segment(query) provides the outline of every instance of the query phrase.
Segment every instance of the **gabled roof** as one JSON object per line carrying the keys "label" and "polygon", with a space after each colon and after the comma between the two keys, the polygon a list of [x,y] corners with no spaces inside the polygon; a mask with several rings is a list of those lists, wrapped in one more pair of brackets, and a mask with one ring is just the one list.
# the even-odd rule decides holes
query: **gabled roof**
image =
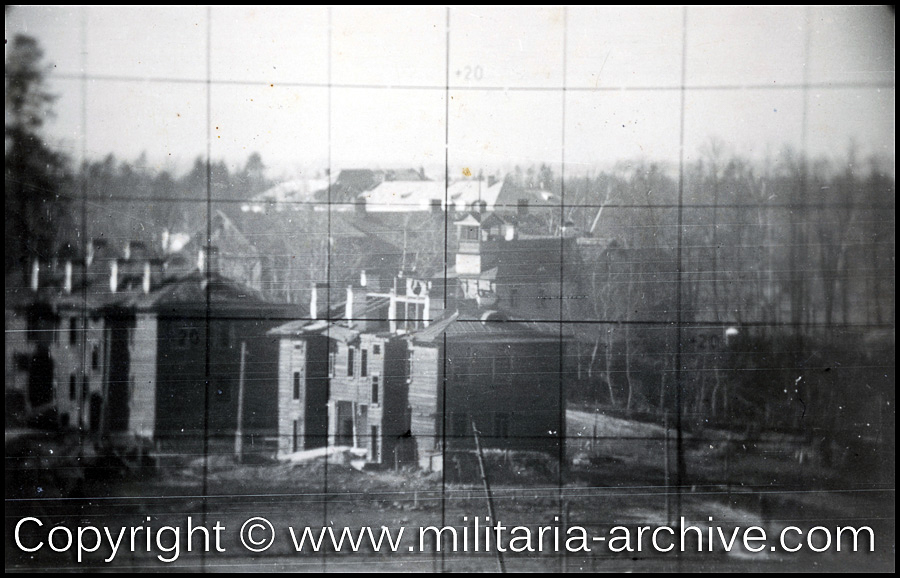
{"label": "gabled roof", "polygon": [[458,212],[470,207],[475,203],[479,201],[483,202],[488,211],[492,211],[504,186],[504,181],[500,180],[491,185],[486,181],[480,181],[476,179],[468,179],[455,182],[449,185],[447,193],[450,202]]}
{"label": "gabled roof", "polygon": [[480,221],[473,214],[469,213],[461,220],[452,223],[456,226],[471,226],[480,227],[481,225]]}
{"label": "gabled roof", "polygon": [[[292,321],[271,329],[268,334],[272,335],[291,336],[296,337],[306,335],[322,334],[344,342],[354,341],[361,331],[347,327],[347,320],[342,319],[347,302],[341,302],[330,309],[330,321],[323,319],[303,319]],[[369,299],[362,311],[355,312],[353,322],[385,318],[385,311],[389,304],[389,298],[380,297]]]}
{"label": "gabled roof", "polygon": [[364,192],[358,195],[359,199],[366,204],[366,211],[371,212],[395,212],[426,211],[431,210],[432,202],[437,201],[443,208],[445,196],[445,183],[441,181],[386,181],[369,191]]}
{"label": "gabled roof", "polygon": [[315,179],[303,178],[280,183],[253,197],[249,204],[282,203],[306,203],[314,201],[316,192],[327,188],[329,183],[326,179]]}
{"label": "gabled roof", "polygon": [[411,336],[413,342],[434,343],[446,335],[448,340],[513,342],[514,341],[564,341],[570,339],[575,335],[568,326],[556,323],[527,321],[507,318],[502,315],[492,315],[493,312],[479,312],[478,318],[468,317],[461,319],[459,311],[430,324],[429,327],[417,332]]}

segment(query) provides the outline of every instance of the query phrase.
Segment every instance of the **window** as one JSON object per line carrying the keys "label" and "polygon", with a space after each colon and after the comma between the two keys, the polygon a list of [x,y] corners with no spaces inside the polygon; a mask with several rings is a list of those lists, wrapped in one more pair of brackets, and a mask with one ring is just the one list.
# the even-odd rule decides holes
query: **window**
{"label": "window", "polygon": [[301,376],[300,372],[293,372],[293,400],[300,400],[300,387],[301,383],[300,376]]}
{"label": "window", "polygon": [[373,347],[373,355],[380,355],[381,353],[381,346],[378,344],[374,344]]}
{"label": "window", "polygon": [[77,378],[74,372],[70,375],[69,392],[69,400],[76,400],[77,390]]}
{"label": "window", "polygon": [[372,404],[375,405],[379,403],[379,379],[377,375],[372,378]]}
{"label": "window", "polygon": [[99,368],[99,345],[94,345],[92,349],[91,358],[91,367],[95,370]]}
{"label": "window", "polygon": [[299,451],[300,447],[300,431],[299,424],[298,420],[293,420],[293,429],[292,444],[293,452]]}
{"label": "window", "polygon": [[348,351],[347,376],[354,376],[354,348],[350,347]]}
{"label": "window", "polygon": [[76,344],[78,340],[77,318],[72,316],[69,320],[69,344]]}
{"label": "window", "polygon": [[329,345],[328,350],[328,377],[334,377],[335,373],[335,351]]}
{"label": "window", "polygon": [[371,426],[371,461],[376,462],[380,462],[379,453],[379,443],[378,426]]}
{"label": "window", "polygon": [[367,376],[368,372],[368,353],[367,349],[361,349],[360,370],[360,375],[363,377]]}

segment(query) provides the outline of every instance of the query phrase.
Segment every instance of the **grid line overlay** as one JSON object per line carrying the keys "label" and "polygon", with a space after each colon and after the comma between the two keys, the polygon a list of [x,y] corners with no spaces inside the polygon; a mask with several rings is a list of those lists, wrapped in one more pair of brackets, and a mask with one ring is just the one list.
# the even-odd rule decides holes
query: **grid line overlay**
{"label": "grid line overlay", "polygon": [[[682,8],[680,84],[676,86],[590,87],[572,85],[568,83],[569,28],[570,10],[562,8],[562,84],[557,87],[531,86],[487,86],[453,85],[451,81],[451,9],[445,8],[444,86],[393,84],[387,85],[333,82],[333,8],[327,10],[327,82],[275,82],[278,87],[324,89],[326,93],[326,140],[328,176],[327,199],[324,203],[312,201],[286,201],[285,206],[325,205],[326,232],[325,279],[327,287],[327,303],[332,304],[333,260],[345,256],[335,252],[330,242],[334,235],[332,219],[339,209],[356,204],[334,201],[332,187],[334,174],[333,149],[340,144],[333,141],[334,105],[333,90],[433,91],[443,95],[444,133],[444,192],[442,264],[444,310],[448,305],[449,270],[451,265],[450,176],[452,143],[451,118],[451,94],[494,93],[560,94],[560,131],[559,170],[560,178],[559,225],[566,222],[568,209],[621,211],[624,216],[629,211],[659,210],[675,212],[676,221],[646,226],[655,230],[674,229],[676,239],[674,263],[676,270],[650,273],[631,273],[628,279],[609,282],[626,285],[639,276],[655,277],[662,273],[673,276],[655,282],[672,284],[675,304],[674,315],[657,319],[601,316],[593,319],[572,319],[566,312],[566,275],[570,273],[563,241],[559,243],[559,265],[558,320],[550,316],[517,321],[558,324],[558,345],[559,423],[556,485],[551,488],[526,488],[529,493],[553,498],[553,507],[559,518],[568,517],[569,502],[579,499],[578,490],[590,495],[601,486],[574,489],[566,484],[565,447],[568,435],[566,399],[563,388],[565,370],[564,366],[565,330],[571,327],[643,327],[675,330],[675,349],[659,351],[665,361],[667,353],[672,355],[671,365],[659,369],[660,374],[671,374],[674,381],[675,407],[675,481],[664,488],[653,485],[653,489],[675,497],[675,520],[679,520],[685,507],[682,501],[686,493],[696,494],[688,482],[687,437],[684,424],[683,369],[686,358],[700,354],[684,351],[687,330],[710,329],[723,330],[736,324],[733,318],[720,319],[718,305],[714,306],[712,317],[698,317],[697,311],[706,312],[698,302],[696,310],[683,306],[684,286],[697,276],[710,275],[715,290],[719,283],[718,275],[736,272],[723,267],[692,269],[684,255],[710,248],[705,244],[692,245],[684,241],[685,230],[710,226],[704,223],[685,223],[684,210],[750,210],[783,211],[790,214],[791,235],[806,223],[823,223],[813,217],[806,221],[793,215],[796,209],[809,210],[811,203],[805,198],[800,202],[788,201],[708,204],[685,201],[685,165],[686,103],[689,93],[754,90],[777,91],[800,91],[803,99],[799,154],[805,154],[808,146],[808,112],[811,92],[850,89],[894,89],[893,82],[810,82],[808,68],[804,68],[802,82],[775,85],[750,83],[745,85],[693,85],[687,82],[689,19],[689,8]],[[631,203],[616,202],[604,203],[579,202],[567,197],[567,155],[567,119],[572,120],[573,114],[567,104],[570,93],[642,93],[670,93],[679,97],[679,145],[677,167],[677,202]],[[206,78],[133,77],[128,75],[88,74],[88,25],[87,8],[82,8],[81,32],[83,72],[79,74],[59,73],[53,75],[53,80],[80,82],[82,103],[81,111],[83,128],[80,138],[80,160],[85,164],[88,159],[88,84],[111,82],[146,83],[153,85],[196,85],[205,88],[206,108],[205,198],[104,196],[89,193],[88,176],[83,174],[75,200],[80,200],[81,246],[84,255],[88,253],[89,231],[98,228],[88,220],[88,207],[110,202],[134,203],[161,203],[170,202],[204,204],[206,211],[206,238],[203,246],[209,256],[213,247],[214,205],[245,204],[253,199],[218,199],[213,194],[213,155],[216,128],[213,121],[213,95],[216,87],[261,85],[258,81],[213,79],[213,8],[206,8]],[[216,435],[209,431],[211,404],[211,324],[213,313],[211,287],[207,283],[205,326],[205,376],[207,383],[204,394],[203,451],[196,457],[203,458],[201,491],[192,497],[200,500],[201,515],[205,525],[213,500],[231,497],[211,493],[209,485],[210,460],[214,455],[210,442]],[[840,322],[836,318],[826,321],[800,318],[768,320],[740,319],[741,328],[791,328],[798,334],[809,329],[846,330],[895,329],[892,314],[886,320],[858,322],[850,320],[846,314]],[[464,492],[448,481],[447,445],[449,422],[447,396],[448,368],[446,354],[442,360],[442,426],[439,432],[443,466],[440,476],[440,488],[427,498],[416,499],[439,501],[441,525],[453,524],[448,517],[448,506]],[[350,499],[352,494],[329,482],[329,455],[325,453],[321,495],[315,496],[308,492],[282,495],[260,494],[261,498],[285,497],[317,500],[321,507],[321,522],[324,527],[333,523],[329,517],[330,505]],[[665,446],[668,465],[668,447],[673,444],[668,432],[656,436],[598,435],[595,430],[593,442],[607,440],[655,442]],[[876,204],[818,200],[816,209],[893,208],[893,203]],[[773,246],[809,246],[832,247],[833,241],[794,237],[787,241],[775,242]],[[812,8],[806,8],[805,15],[804,55],[808,62],[810,57]],[[435,571],[453,570],[452,561],[446,550],[430,559]],[[822,267],[802,269],[819,273],[822,279],[842,279],[840,267]],[[793,252],[788,270],[760,267],[759,273],[793,275],[802,268],[793,261]],[[212,570],[227,567],[228,563],[202,553],[201,568]],[[893,279],[892,274],[874,267],[866,269],[874,283]],[[86,332],[89,314],[88,297],[85,291],[81,307],[82,326]],[[800,189],[805,192],[809,187],[808,165],[802,163]],[[86,338],[80,344],[82,364],[87,367],[89,355]],[[326,307],[326,337],[331,338],[332,316],[331,307]],[[331,569],[328,550],[321,552],[321,570]],[[716,226],[754,227],[752,223],[724,223],[716,220]],[[568,570],[567,558],[560,556],[557,560],[560,570]],[[154,496],[131,496],[120,499],[166,499]],[[746,247],[758,249],[767,246],[765,239]],[[311,320],[315,318],[290,315],[283,320]],[[863,487],[851,491],[876,493],[880,489]],[[895,365],[887,362],[883,365],[857,366],[892,369]],[[874,223],[894,222],[892,213]],[[720,486],[709,488],[709,493],[724,493]],[[209,258],[205,264],[207,279],[211,275]],[[409,492],[397,491],[401,499],[409,499]],[[501,324],[517,322],[499,319],[488,322]],[[442,338],[444,351],[448,351],[446,333]],[[719,371],[705,366],[698,373]],[[683,558],[680,554],[675,562],[680,570]],[[767,488],[755,488],[757,494],[766,494]],[[881,241],[888,249],[894,246],[892,241]],[[607,369],[607,375],[627,371]],[[512,205],[496,204],[497,208],[512,208]],[[216,313],[216,320],[231,318]],[[691,319],[684,319],[685,311],[691,311]],[[335,568],[346,562],[338,557]],[[478,503],[470,491],[468,500]],[[644,488],[636,487],[629,490],[638,493]],[[400,319],[378,318],[382,321],[395,321]],[[479,321],[466,319],[460,315],[460,321]],[[781,487],[778,492],[791,491]],[[313,564],[307,558],[302,563]],[[641,354],[655,353],[652,349]],[[543,111],[549,117],[552,111]],[[754,371],[748,367],[741,371]]]}

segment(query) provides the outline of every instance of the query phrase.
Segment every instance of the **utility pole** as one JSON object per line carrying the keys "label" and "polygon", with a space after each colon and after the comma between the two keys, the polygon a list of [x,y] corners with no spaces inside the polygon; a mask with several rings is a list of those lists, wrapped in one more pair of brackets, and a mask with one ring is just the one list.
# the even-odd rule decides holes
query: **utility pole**
{"label": "utility pole", "polygon": [[[477,454],[482,480],[487,497],[489,516],[495,523],[499,521],[496,519],[491,490],[485,467],[484,460],[479,438],[479,432],[473,419],[472,424]],[[506,573],[505,564],[502,551],[498,542],[496,550],[498,567],[500,573]]]}
{"label": "utility pole", "polygon": [[237,420],[235,434],[235,453],[238,463],[242,463],[243,459],[243,416],[244,394],[245,368],[246,346],[246,341],[241,341],[240,363],[237,415]]}

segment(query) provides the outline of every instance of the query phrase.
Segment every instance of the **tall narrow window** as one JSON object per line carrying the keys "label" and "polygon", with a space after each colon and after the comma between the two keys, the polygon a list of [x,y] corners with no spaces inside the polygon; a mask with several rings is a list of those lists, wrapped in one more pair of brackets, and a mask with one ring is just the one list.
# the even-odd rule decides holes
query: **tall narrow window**
{"label": "tall narrow window", "polygon": [[293,372],[293,400],[299,400],[300,398],[301,375],[300,372]]}
{"label": "tall narrow window", "polygon": [[351,346],[348,350],[347,376],[354,376],[354,350]]}
{"label": "tall narrow window", "polygon": [[75,400],[77,393],[76,394],[77,388],[77,377],[73,372],[70,376],[69,392],[69,396],[70,400]]}
{"label": "tall narrow window", "polygon": [[71,317],[69,324],[69,340],[70,344],[76,344],[78,340],[77,319],[76,317]]}
{"label": "tall narrow window", "polygon": [[362,349],[361,351],[360,366],[361,364],[360,371],[360,376],[366,377],[368,372],[368,349]]}
{"label": "tall narrow window", "polygon": [[370,434],[371,436],[371,461],[376,462],[380,462],[379,453],[379,443],[378,426],[371,426]]}
{"label": "tall narrow window", "polygon": [[372,378],[372,404],[374,405],[379,403],[379,379],[377,375]]}
{"label": "tall narrow window", "polygon": [[292,444],[293,452],[299,451],[300,447],[300,431],[299,424],[298,420],[293,420],[293,429]]}

